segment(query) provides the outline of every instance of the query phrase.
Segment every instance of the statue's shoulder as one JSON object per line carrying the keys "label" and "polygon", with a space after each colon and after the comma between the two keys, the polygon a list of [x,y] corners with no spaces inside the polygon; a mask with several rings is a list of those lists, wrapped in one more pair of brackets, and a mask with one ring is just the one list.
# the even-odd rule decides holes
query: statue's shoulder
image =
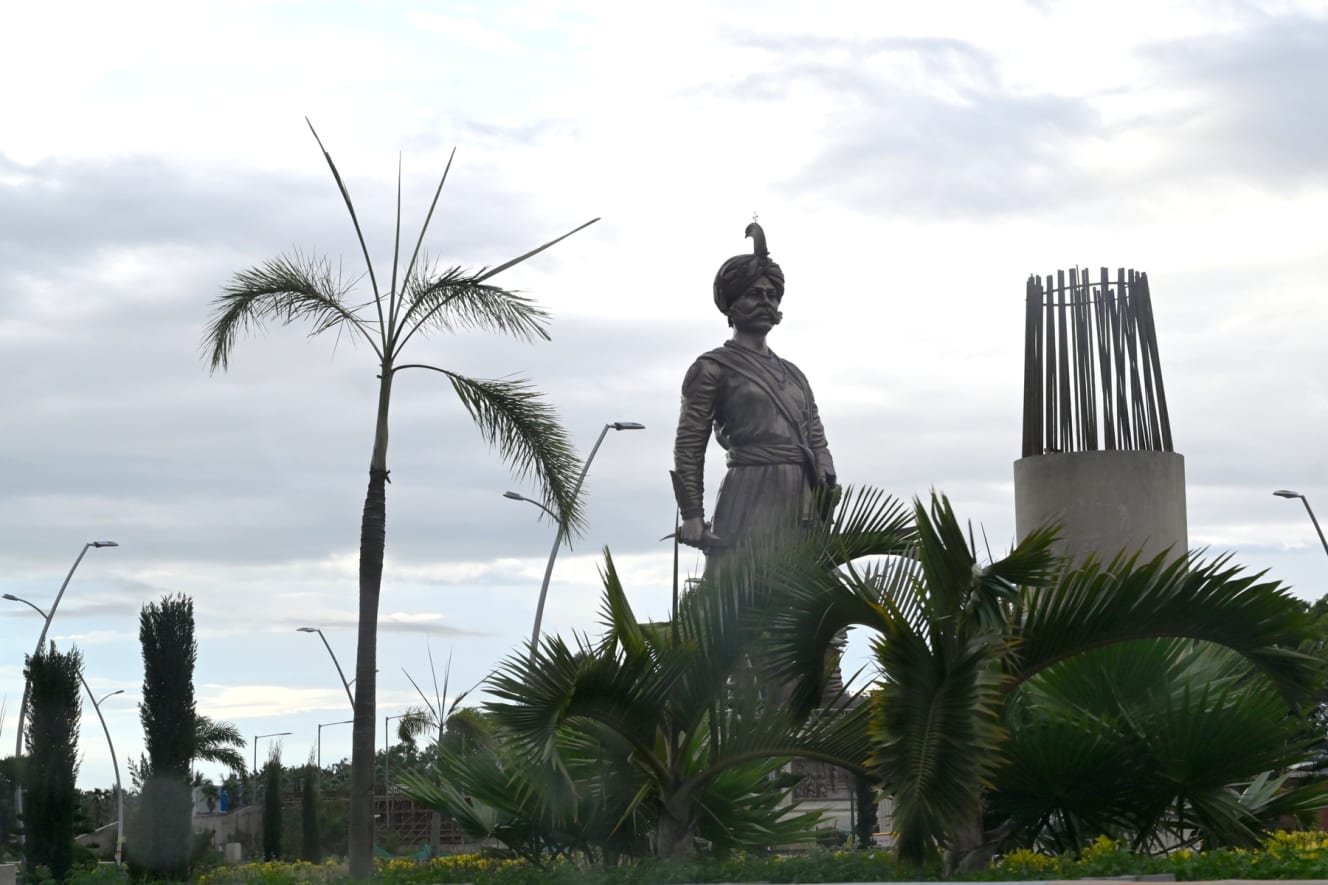
{"label": "statue's shoulder", "polygon": [[702,354],[691,363],[685,375],[683,384],[684,394],[699,387],[711,387],[718,384],[724,373],[724,368],[729,364],[722,361],[724,348],[720,347]]}
{"label": "statue's shoulder", "polygon": [[711,375],[720,374],[724,368],[732,366],[733,362],[731,355],[725,347],[721,346],[705,352],[696,357],[689,368],[689,375],[704,373]]}
{"label": "statue's shoulder", "polygon": [[782,362],[787,368],[790,374],[798,380],[805,386],[808,384],[806,376],[798,367],[795,363],[790,360],[781,357]]}
{"label": "statue's shoulder", "polygon": [[731,361],[731,348],[721,345],[706,352],[697,357],[697,361],[707,360],[724,365]]}

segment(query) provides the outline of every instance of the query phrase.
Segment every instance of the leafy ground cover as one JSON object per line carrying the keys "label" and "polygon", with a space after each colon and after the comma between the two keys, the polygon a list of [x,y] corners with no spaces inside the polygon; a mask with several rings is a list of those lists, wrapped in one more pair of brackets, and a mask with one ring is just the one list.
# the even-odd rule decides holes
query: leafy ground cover
{"label": "leafy ground cover", "polygon": [[[648,861],[625,866],[588,868],[572,863],[554,863],[539,868],[524,861],[493,858],[475,854],[452,856],[421,862],[399,859],[379,862],[373,882],[385,885],[449,885],[454,882],[481,885],[667,885],[674,883],[766,882],[773,883],[940,881],[939,869],[900,868],[888,851],[825,851],[793,856],[702,858],[692,860]],[[1258,849],[1220,849],[1204,852],[1181,850],[1158,857],[1137,854],[1102,836],[1078,856],[1043,854],[1022,849],[1008,853],[990,868],[963,881],[1056,880],[1150,874],[1173,874],[1178,881],[1238,879],[1328,879],[1328,832],[1274,832]],[[193,885],[320,885],[351,882],[344,860],[320,864],[268,862],[216,868],[201,874]],[[129,881],[122,870],[106,865],[73,873],[69,885],[120,885]]]}

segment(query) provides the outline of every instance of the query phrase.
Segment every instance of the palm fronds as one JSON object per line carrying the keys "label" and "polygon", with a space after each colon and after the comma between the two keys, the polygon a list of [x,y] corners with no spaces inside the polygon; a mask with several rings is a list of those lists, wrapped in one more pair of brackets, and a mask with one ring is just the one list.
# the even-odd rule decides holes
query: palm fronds
{"label": "palm fronds", "polygon": [[1323,788],[1290,790],[1285,772],[1305,759],[1309,741],[1272,682],[1254,671],[1241,655],[1216,645],[1166,637],[1120,643],[1070,657],[1030,678],[1013,695],[1004,712],[1010,736],[990,801],[993,812],[1012,818],[1020,843],[1073,852],[1101,832],[1127,838],[1138,851],[1198,842],[1213,845],[1252,845],[1279,814],[1323,805]]}
{"label": "palm fronds", "polygon": [[420,736],[431,732],[436,723],[435,714],[422,707],[411,707],[398,717],[397,737],[400,741],[413,744]]}
{"label": "palm fronds", "polygon": [[498,450],[503,459],[519,478],[534,474],[542,488],[545,505],[558,514],[564,531],[579,530],[584,524],[581,505],[574,493],[574,477],[579,466],[573,447],[554,410],[526,379],[477,379],[434,366],[406,364],[395,369],[424,368],[445,375],[486,441]]}
{"label": "palm fronds", "polygon": [[231,771],[241,774],[247,771],[247,761],[237,748],[246,747],[246,741],[236,726],[229,722],[217,720],[202,714],[196,714],[194,728],[194,759],[220,764]]}
{"label": "palm fronds", "polygon": [[344,300],[349,287],[332,273],[330,262],[322,258],[309,258],[298,254],[281,256],[235,274],[215,300],[204,335],[204,344],[211,370],[226,369],[239,333],[254,331],[268,320],[276,320],[285,325],[298,321],[311,322],[310,338],[346,324],[365,339],[381,359],[382,349],[371,333],[370,328]]}
{"label": "palm fronds", "polygon": [[403,300],[407,304],[396,323],[398,340],[393,350],[394,354],[400,354],[410,338],[423,329],[443,331],[450,334],[462,329],[493,331],[527,341],[549,340],[547,329],[550,314],[527,297],[478,280],[479,274],[468,273],[458,266],[408,280]]}
{"label": "palm fronds", "polygon": [[1247,574],[1226,555],[1205,562],[1198,554],[1169,557],[1164,553],[1144,562],[1123,553],[1106,564],[1094,559],[1068,571],[1054,586],[1024,593],[1019,622],[1013,625],[1013,638],[1017,643],[1014,671],[1025,678],[1070,655],[1115,642],[1170,636],[1216,643],[1238,652],[1272,680],[1291,704],[1302,704],[1317,687],[1321,663],[1296,648],[1308,635],[1308,621],[1302,607],[1278,582],[1265,580],[1262,574]]}

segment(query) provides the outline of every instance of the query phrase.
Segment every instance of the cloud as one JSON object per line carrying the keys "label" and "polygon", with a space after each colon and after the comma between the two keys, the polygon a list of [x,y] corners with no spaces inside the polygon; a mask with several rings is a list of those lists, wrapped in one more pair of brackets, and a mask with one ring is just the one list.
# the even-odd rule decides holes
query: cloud
{"label": "cloud", "polygon": [[[997,60],[976,45],[956,39],[907,37],[861,40],[821,37],[746,37],[738,43],[761,51],[761,69],[739,80],[704,90],[724,99],[763,103],[772,115],[772,131],[791,125],[807,129],[815,146],[786,182],[809,198],[848,204],[870,213],[886,208],[893,215],[932,219],[1027,213],[1055,208],[1066,191],[1095,190],[1091,172],[1076,160],[1079,145],[1103,135],[1098,114],[1086,99],[1004,86]],[[780,120],[782,109],[795,99],[806,119]]]}
{"label": "cloud", "polygon": [[1170,146],[1168,171],[1266,184],[1280,189],[1328,184],[1328,168],[1323,161],[1323,145],[1328,139],[1328,94],[1316,86],[1328,80],[1328,17],[1317,15],[1252,15],[1248,26],[1238,30],[1150,42],[1136,52],[1147,68],[1149,88],[1166,91],[1173,97],[1164,111],[1136,124],[1149,127]]}

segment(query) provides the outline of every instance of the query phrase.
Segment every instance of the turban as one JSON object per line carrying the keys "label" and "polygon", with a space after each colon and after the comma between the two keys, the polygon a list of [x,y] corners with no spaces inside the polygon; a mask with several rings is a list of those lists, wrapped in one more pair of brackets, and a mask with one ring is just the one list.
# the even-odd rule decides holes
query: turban
{"label": "turban", "polygon": [[764,276],[773,281],[782,299],[784,288],[784,275],[779,265],[770,259],[763,230],[755,221],[746,228],[745,235],[754,238],[753,254],[734,256],[723,263],[716,275],[713,286],[715,306],[722,312],[726,314],[731,303],[743,294],[759,278]]}

